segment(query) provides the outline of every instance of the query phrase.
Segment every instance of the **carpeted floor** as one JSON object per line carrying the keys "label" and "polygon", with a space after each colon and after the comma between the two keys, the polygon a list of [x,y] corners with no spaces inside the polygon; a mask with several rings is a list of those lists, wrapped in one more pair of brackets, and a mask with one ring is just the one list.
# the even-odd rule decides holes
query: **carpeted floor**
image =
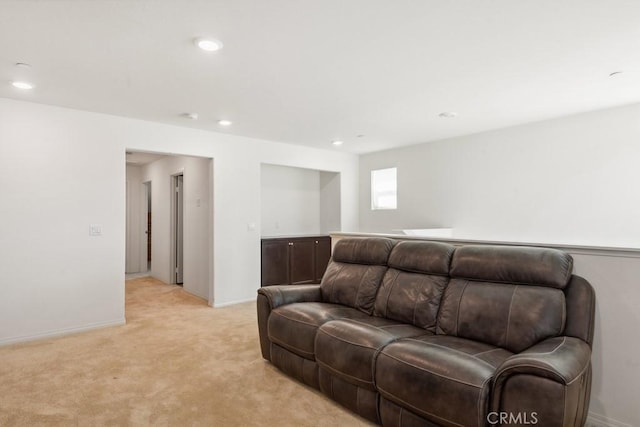
{"label": "carpeted floor", "polygon": [[261,358],[259,349],[254,302],[218,309],[209,308],[204,301],[186,293],[178,286],[167,285],[148,277],[126,281],[126,325],[29,343],[0,347],[0,426],[146,426],[366,426],[370,424],[342,408],[319,393],[287,377]]}

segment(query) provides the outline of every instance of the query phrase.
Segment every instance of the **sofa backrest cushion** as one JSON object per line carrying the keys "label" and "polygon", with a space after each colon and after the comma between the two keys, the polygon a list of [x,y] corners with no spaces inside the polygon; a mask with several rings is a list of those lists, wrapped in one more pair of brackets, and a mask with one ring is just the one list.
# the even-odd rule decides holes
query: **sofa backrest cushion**
{"label": "sofa backrest cushion", "polygon": [[448,275],[451,258],[454,252],[454,247],[445,243],[404,241],[397,244],[392,250],[388,263],[390,268],[385,274],[375,302],[374,315],[412,324],[435,333],[438,309],[443,292],[449,280]]}
{"label": "sofa backrest cushion", "polygon": [[332,255],[320,285],[323,302],[340,304],[355,308],[367,314],[372,314],[376,296],[383,277],[388,268],[387,264],[390,252],[397,241],[384,238],[349,238],[339,240],[334,246]]}
{"label": "sofa backrest cushion", "polygon": [[466,338],[494,345],[516,353],[522,351],[544,339],[560,335],[563,331],[566,317],[564,293],[560,290],[550,288],[489,282],[477,282],[461,279],[451,279],[442,298],[438,319],[437,333]]}
{"label": "sofa backrest cushion", "polygon": [[543,248],[510,246],[467,245],[457,249],[452,259],[450,275],[453,278],[462,278],[474,280],[553,287],[563,289],[567,286],[571,277],[573,266],[573,258],[568,254],[559,250]]}
{"label": "sofa backrest cushion", "polygon": [[395,245],[389,257],[388,263],[389,267],[409,272],[448,276],[452,257],[455,247],[444,243],[424,241],[402,241]]}
{"label": "sofa backrest cushion", "polygon": [[352,264],[375,265],[382,265],[386,266],[390,255],[391,251],[397,242],[394,240],[386,238],[346,238],[337,241],[332,251],[332,257],[333,261]]}
{"label": "sofa backrest cushion", "polygon": [[436,333],[457,336],[492,344],[514,352],[520,352],[544,339],[562,334],[566,320],[566,303],[563,289],[571,278],[572,260],[568,254],[551,249],[516,247],[465,246],[456,249],[452,259],[450,275],[451,279],[442,297]]}

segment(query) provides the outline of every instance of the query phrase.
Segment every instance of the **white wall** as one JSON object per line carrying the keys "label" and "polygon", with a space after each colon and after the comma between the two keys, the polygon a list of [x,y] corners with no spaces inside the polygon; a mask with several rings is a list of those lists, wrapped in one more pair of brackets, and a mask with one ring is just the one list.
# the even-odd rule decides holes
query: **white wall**
{"label": "white wall", "polygon": [[[5,99],[0,99],[0,194],[4,195],[0,209],[0,278],[0,343],[24,340],[47,334],[124,322],[125,224],[125,149],[213,158],[214,234],[212,246],[214,262],[212,303],[219,305],[254,299],[260,280],[260,227],[249,231],[248,223],[260,224],[260,164],[266,163],[337,172],[341,173],[341,223],[345,230],[357,230],[358,157],[332,150],[321,150],[100,114]],[[89,237],[89,224],[102,224],[103,236]]]}
{"label": "white wall", "polygon": [[320,212],[320,171],[264,164],[261,169],[261,226],[263,236],[293,235],[300,234],[319,234],[321,221]]}
{"label": "white wall", "polygon": [[276,236],[324,234],[341,229],[340,173],[264,164],[261,170],[261,222],[262,236]]}
{"label": "white wall", "polygon": [[590,409],[591,416],[607,425],[618,426],[640,426],[640,412],[637,407],[637,398],[640,394],[640,361],[637,356],[640,352],[640,342],[636,339],[640,322],[640,313],[638,309],[640,298],[640,287],[637,286],[640,275],[640,254],[626,254],[618,253],[569,250],[574,259],[574,273],[588,279],[596,291],[596,317],[592,358],[593,378]]}
{"label": "white wall", "polygon": [[326,234],[341,229],[340,214],[341,210],[340,199],[340,173],[320,171],[320,225],[321,233]]}
{"label": "white wall", "polygon": [[[363,155],[360,164],[360,231],[389,232],[393,229],[447,227],[453,227],[455,237],[556,243],[640,247],[640,195],[633,189],[640,179],[640,104],[631,106],[584,114],[405,148]],[[394,211],[370,211],[370,170],[398,166],[398,209]]]}
{"label": "white wall", "polygon": [[[124,322],[125,168],[123,144],[115,142],[119,137],[118,130],[106,125],[104,116],[0,99],[0,219],[0,343],[4,343]],[[89,236],[90,224],[102,225],[102,236]]]}

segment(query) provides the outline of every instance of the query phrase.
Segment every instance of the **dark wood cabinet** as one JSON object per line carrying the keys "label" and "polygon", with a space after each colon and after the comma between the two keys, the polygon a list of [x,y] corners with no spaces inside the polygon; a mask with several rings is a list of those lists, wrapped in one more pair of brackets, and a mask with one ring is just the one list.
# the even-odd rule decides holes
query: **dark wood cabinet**
{"label": "dark wood cabinet", "polygon": [[284,284],[306,284],[319,283],[326,269],[331,253],[331,241],[329,236],[311,236],[312,237],[270,238],[262,238],[261,243],[261,286],[266,286]]}
{"label": "dark wood cabinet", "polygon": [[298,284],[313,283],[315,280],[315,263],[314,261],[315,241],[308,239],[296,239],[289,242],[289,284]]}
{"label": "dark wood cabinet", "polygon": [[263,240],[261,252],[262,276],[262,287],[266,283],[270,284],[285,283],[289,283],[289,247],[287,242],[276,240]]}
{"label": "dark wood cabinet", "polygon": [[315,239],[315,282],[318,283],[320,282],[326,270],[329,260],[331,256],[331,241],[330,237],[326,237],[319,239]]}

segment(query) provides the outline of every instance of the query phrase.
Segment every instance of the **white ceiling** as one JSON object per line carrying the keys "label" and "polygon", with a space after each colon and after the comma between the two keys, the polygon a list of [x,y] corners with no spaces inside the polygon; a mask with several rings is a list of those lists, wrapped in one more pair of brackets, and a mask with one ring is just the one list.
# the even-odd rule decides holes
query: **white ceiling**
{"label": "white ceiling", "polygon": [[[0,0],[0,96],[266,139],[358,153],[435,140],[640,101],[640,0],[255,0]],[[210,55],[194,47],[193,38],[210,35],[224,42],[222,51]],[[31,79],[37,87],[26,94],[8,84],[19,77]],[[458,118],[445,119],[437,117],[442,111],[457,111]],[[234,121],[232,126],[221,129],[216,120],[223,118]],[[200,114],[196,122],[180,115],[190,111]],[[338,149],[329,143],[336,138],[346,142]],[[13,65],[18,62],[30,63],[29,69]],[[624,73],[609,77],[616,70]]]}

